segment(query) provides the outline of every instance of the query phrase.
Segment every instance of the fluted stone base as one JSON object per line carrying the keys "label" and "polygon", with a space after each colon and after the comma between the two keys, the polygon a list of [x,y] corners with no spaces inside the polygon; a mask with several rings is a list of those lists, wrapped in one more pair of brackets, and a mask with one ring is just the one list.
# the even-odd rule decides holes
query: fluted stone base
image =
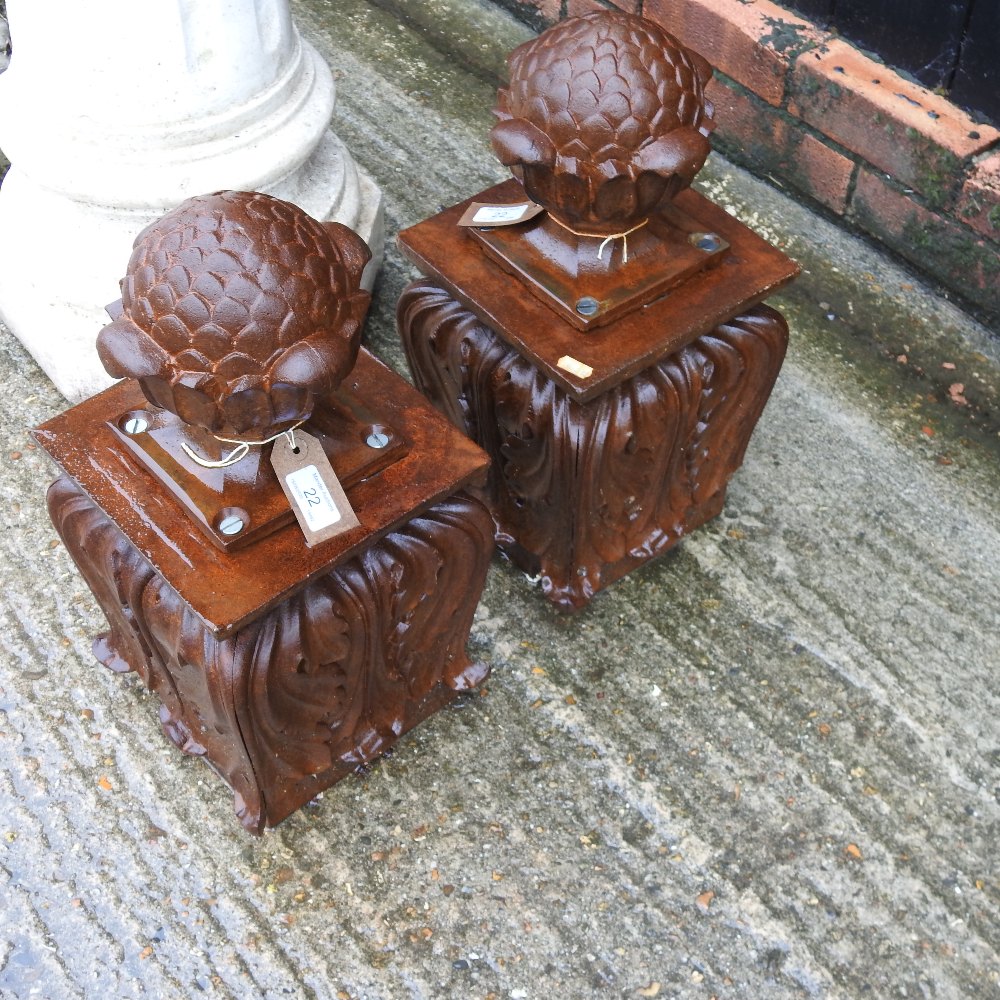
{"label": "fluted stone base", "polygon": [[[95,349],[96,334],[109,319],[103,307],[119,297],[118,281],[123,276],[135,235],[171,207],[145,212],[130,212],[69,200],[38,187],[12,167],[0,191],[0,300],[0,318],[20,340],[63,395],[75,403],[107,387],[113,381],[103,369]],[[343,222],[359,233],[372,249],[372,257],[361,284],[371,290],[382,261],[384,237],[382,193],[373,180],[354,165],[347,150],[330,131],[289,190],[268,191],[304,206],[319,218]],[[313,213],[310,202],[333,202],[331,211]],[[332,200],[329,190],[339,185],[338,197]]]}
{"label": "fluted stone base", "polygon": [[[331,128],[337,92],[331,69],[294,26],[286,0],[235,0],[225,5],[187,5],[174,0],[149,0],[140,19],[125,0],[94,6],[67,0],[10,0],[9,9],[13,51],[10,67],[0,76],[0,144],[12,165],[0,188],[0,316],[67,398],[76,402],[111,384],[94,351],[94,338],[107,320],[103,307],[116,299],[136,234],[188,197],[226,189],[260,191],[294,202],[318,220],[336,220],[359,232],[374,252],[364,282],[370,289],[382,259],[382,195],[372,180],[361,172]],[[85,35],[105,40],[107,50],[97,58],[78,42]]]}

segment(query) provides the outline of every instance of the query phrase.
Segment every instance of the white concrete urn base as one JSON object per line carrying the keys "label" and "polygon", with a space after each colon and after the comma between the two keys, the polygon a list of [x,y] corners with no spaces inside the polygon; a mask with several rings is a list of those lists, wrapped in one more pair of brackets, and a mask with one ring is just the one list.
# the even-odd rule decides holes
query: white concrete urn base
{"label": "white concrete urn base", "polygon": [[[136,234],[187,197],[223,189],[259,190],[296,203],[319,220],[338,220],[361,234],[374,253],[363,283],[370,289],[381,264],[384,234],[381,191],[358,167],[329,126],[336,101],[331,70],[313,48],[302,40],[289,16],[287,0],[232,0],[196,7],[178,0],[145,0],[143,19],[128,16],[129,0],[107,0],[101,5],[80,5],[77,0],[7,0],[13,47],[10,68],[0,76],[0,144],[12,165],[0,189],[0,318],[25,346],[64,396],[74,403],[112,384],[96,355],[95,338],[108,319],[103,307],[116,300]],[[85,32],[117,41],[104,64],[71,37],[81,17],[90,19]],[[137,24],[143,34],[138,57],[129,44]],[[108,19],[103,35],[93,24]]]}

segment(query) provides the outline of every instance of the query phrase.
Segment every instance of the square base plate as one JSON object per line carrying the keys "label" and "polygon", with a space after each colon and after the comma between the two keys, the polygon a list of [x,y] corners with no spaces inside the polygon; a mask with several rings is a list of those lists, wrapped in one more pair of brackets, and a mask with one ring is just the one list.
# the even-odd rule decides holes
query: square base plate
{"label": "square base plate", "polygon": [[650,301],[704,269],[717,265],[730,245],[715,233],[706,233],[698,221],[671,205],[630,234],[604,242],[601,236],[578,236],[544,213],[524,225],[489,228],[469,228],[470,236],[481,242],[489,255],[504,269],[518,278],[538,299],[579,330],[588,331],[603,326]]}
{"label": "square base plate", "polygon": [[[270,461],[271,444],[251,449],[246,456],[230,467],[215,469],[202,467],[183,451],[184,443],[197,454],[214,462],[233,449],[233,445],[221,443],[205,430],[187,425],[175,415],[148,404],[143,408],[128,410],[107,424],[152,475],[165,485],[214,544],[225,551],[242,548],[295,520]],[[345,490],[393,464],[407,453],[410,445],[401,431],[390,426],[380,399],[367,402],[348,386],[342,386],[319,401],[310,420],[301,428],[319,441]],[[224,517],[235,514],[245,527],[236,535],[226,535],[218,528]],[[126,431],[131,421],[144,429],[135,433]],[[367,444],[370,437],[378,446]]]}
{"label": "square base plate", "polygon": [[403,431],[411,443],[407,454],[379,473],[363,479],[346,491],[361,525],[310,549],[296,522],[283,526],[258,543],[227,553],[209,543],[196,521],[179,505],[169,489],[148,472],[112,425],[123,413],[144,407],[146,401],[135,381],[125,380],[34,429],[33,435],[62,468],[112,520],[139,552],[219,638],[270,610],[322,574],[426,509],[466,486],[483,484],[489,461],[485,453],[442,416],[410,385],[363,349],[344,386],[363,400],[377,400],[388,424]]}

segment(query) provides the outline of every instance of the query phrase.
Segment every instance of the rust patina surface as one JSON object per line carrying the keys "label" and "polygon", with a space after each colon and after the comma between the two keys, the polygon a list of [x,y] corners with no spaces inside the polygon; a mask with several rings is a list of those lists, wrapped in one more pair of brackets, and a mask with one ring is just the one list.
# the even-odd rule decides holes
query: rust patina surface
{"label": "rust patina surface", "polygon": [[[251,833],[275,824],[365,761],[383,752],[428,715],[484,679],[488,668],[467,658],[465,646],[492,552],[493,521],[482,503],[463,491],[483,482],[488,458],[408,385],[358,345],[368,296],[356,286],[369,251],[344,227],[320,225],[294,206],[264,196],[229,193],[191,200],[138,237],[113,322],[99,335],[99,351],[111,374],[132,376],[37,428],[34,435],[64,470],[47,495],[53,523],[108,619],[110,629],[93,643],[98,660],[114,671],[135,671],[161,700],[160,717],[166,734],[185,752],[203,755],[233,789],[238,817]],[[308,547],[268,458],[272,438],[286,440],[293,451],[296,427],[316,438],[341,480],[359,525]]]}
{"label": "rust patina surface", "polygon": [[[509,59],[511,84],[500,93],[492,145],[515,177],[400,233],[401,250],[428,276],[407,288],[398,307],[398,325],[416,383],[443,413],[485,447],[493,460],[489,490],[500,549],[530,574],[540,576],[546,597],[563,610],[581,609],[604,586],[667,549],[721,510],[728,481],[739,466],[783,361],[789,332],[783,317],[761,302],[796,276],[798,265],[688,186],[707,156],[713,111],[703,94],[712,69],[663,30],[633,15],[608,11],[568,20],[515,50]],[[522,224],[493,228],[457,225],[471,203],[516,205],[530,198],[547,210]]]}

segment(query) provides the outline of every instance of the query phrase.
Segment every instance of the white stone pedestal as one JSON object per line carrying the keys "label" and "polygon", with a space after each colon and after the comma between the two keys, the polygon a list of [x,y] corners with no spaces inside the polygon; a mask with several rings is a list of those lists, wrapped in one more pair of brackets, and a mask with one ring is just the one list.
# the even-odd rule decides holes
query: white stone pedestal
{"label": "white stone pedestal", "polygon": [[9,68],[0,75],[0,146],[13,164],[0,189],[0,316],[68,399],[75,402],[111,384],[94,350],[96,334],[108,319],[102,308],[116,299],[136,233],[185,198],[221,189],[260,190],[296,203],[318,219],[343,221],[371,244],[374,259],[365,280],[370,288],[381,259],[383,235],[381,194],[330,129],[336,92],[330,68],[295,29],[286,0],[103,0],[96,4],[70,0],[7,0],[13,51]]}

